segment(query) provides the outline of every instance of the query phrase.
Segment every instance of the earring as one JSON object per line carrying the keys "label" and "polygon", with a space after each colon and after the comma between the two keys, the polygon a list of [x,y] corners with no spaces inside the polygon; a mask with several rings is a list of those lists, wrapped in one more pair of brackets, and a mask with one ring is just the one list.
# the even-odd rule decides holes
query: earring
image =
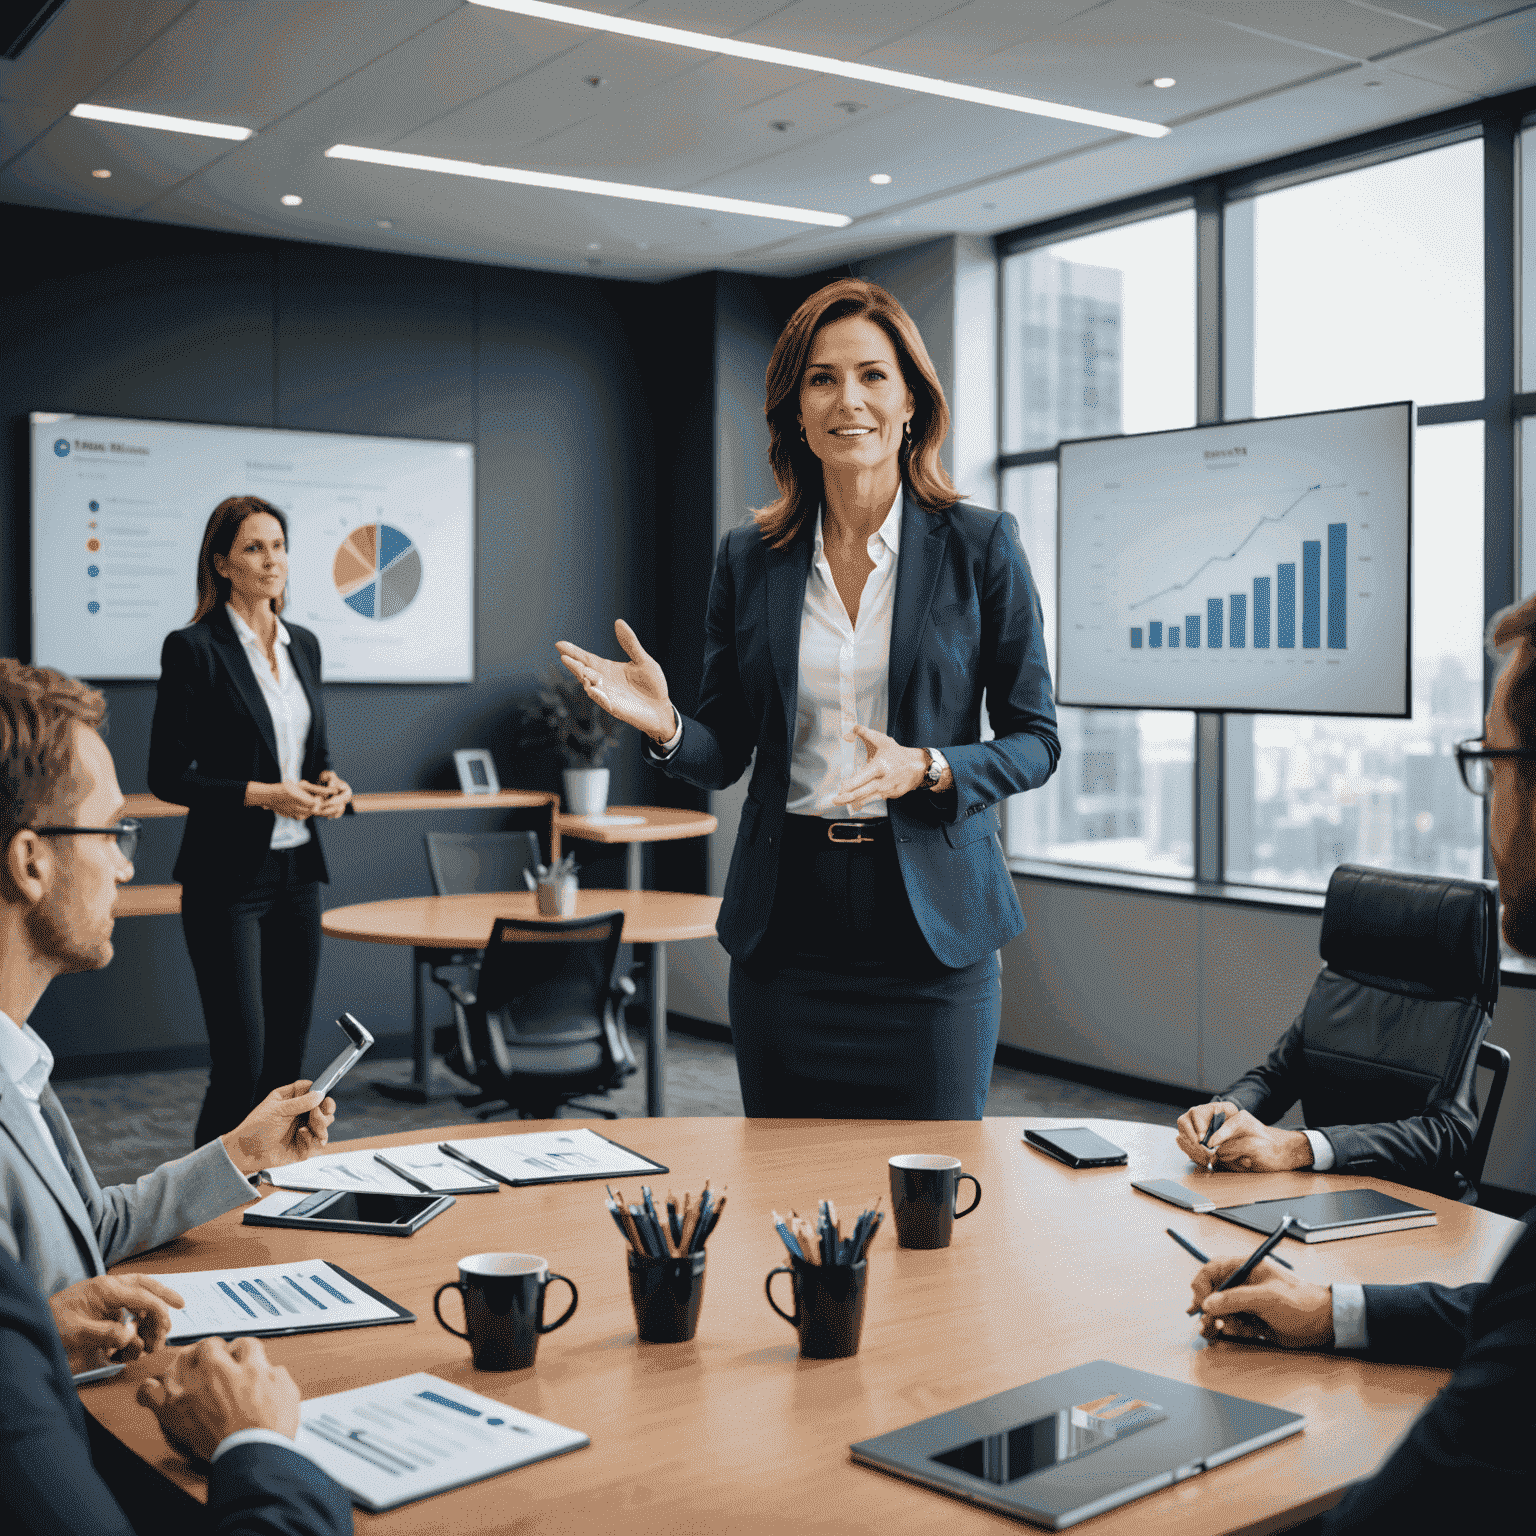
{"label": "earring", "polygon": [[800,427],[800,435],[802,443],[808,446],[808,441],[805,430],[802,423]]}
{"label": "earring", "polygon": [[903,425],[903,438],[908,447],[911,443],[911,422],[909,418]]}

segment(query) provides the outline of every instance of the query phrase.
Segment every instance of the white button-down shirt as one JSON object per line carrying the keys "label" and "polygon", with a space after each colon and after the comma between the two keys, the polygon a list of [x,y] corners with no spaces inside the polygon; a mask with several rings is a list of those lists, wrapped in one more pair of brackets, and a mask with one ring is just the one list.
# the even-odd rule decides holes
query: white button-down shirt
{"label": "white button-down shirt", "polygon": [[0,1072],[19,1093],[23,1102],[36,1124],[41,1142],[55,1158],[68,1177],[68,1170],[40,1108],[40,1096],[48,1084],[54,1062],[50,1049],[29,1025],[18,1026],[8,1015],[0,1010]]}
{"label": "white button-down shirt", "polygon": [[[853,624],[836,587],[824,548],[824,508],[818,511],[811,569],[806,585],[800,632],[798,693],[787,807],[788,812],[834,819],[852,817],[855,808],[830,802],[868,761],[868,751],[860,739],[843,740],[856,723],[883,734],[887,731],[889,655],[904,495],[900,489],[883,523],[869,539],[866,550],[875,567],[867,576]],[[857,810],[860,817],[884,817],[887,813],[884,799],[872,799]]]}
{"label": "white button-down shirt", "polygon": [[[226,604],[226,611],[244,650],[269,710],[275,734],[281,778],[285,783],[302,780],[304,755],[312,718],[310,704],[289,657],[290,635],[279,620],[276,649],[278,674],[275,678],[259,638],[232,606]],[[269,847],[276,852],[309,843],[312,834],[304,821],[277,815]]]}

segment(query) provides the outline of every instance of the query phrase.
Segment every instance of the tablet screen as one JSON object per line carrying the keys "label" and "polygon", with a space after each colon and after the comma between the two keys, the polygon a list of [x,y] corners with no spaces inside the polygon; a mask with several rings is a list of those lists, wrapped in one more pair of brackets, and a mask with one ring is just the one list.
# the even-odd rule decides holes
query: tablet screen
{"label": "tablet screen", "polygon": [[436,1195],[415,1196],[345,1191],[341,1192],[323,1192],[302,1202],[287,1213],[290,1217],[303,1217],[319,1221],[356,1222],[378,1225],[407,1225],[443,1197]]}

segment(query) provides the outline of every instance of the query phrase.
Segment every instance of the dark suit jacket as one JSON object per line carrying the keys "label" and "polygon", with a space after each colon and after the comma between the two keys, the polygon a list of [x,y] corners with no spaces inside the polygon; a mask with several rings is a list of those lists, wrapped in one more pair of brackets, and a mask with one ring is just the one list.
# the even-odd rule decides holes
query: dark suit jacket
{"label": "dark suit jacket", "polygon": [[1514,1515],[1517,1525],[1530,1517],[1536,1492],[1534,1444],[1536,1426],[1536,1231],[1529,1226],[1490,1282],[1454,1288],[1433,1284],[1365,1287],[1369,1357],[1397,1362],[1455,1366],[1453,1377],[1369,1481],[1354,1486],[1322,1522],[1324,1532],[1396,1535],[1419,1530],[1454,1531],[1476,1524],[1500,1525],[1500,1517]]}
{"label": "dark suit jacket", "polygon": [[[0,1525],[12,1536],[55,1536],[62,1531],[81,1536],[134,1536],[133,1527],[91,1461],[84,1414],[52,1316],[24,1269],[0,1248],[0,1508]],[[350,1498],[329,1476],[297,1452],[262,1443],[234,1447],[210,1467],[207,1517],[200,1528],[220,1536],[340,1536],[353,1530]]]}
{"label": "dark suit jacket", "polygon": [[[221,603],[201,621],[166,636],[151,732],[148,780],[151,791],[165,801],[188,806],[189,814],[173,874],[184,885],[237,892],[250,888],[266,858],[276,817],[271,811],[243,805],[247,782],[277,782],[281,775],[271,714],[244,650]],[[310,706],[312,719],[304,756],[303,777],[312,782],[331,765],[320,686],[320,643],[310,631],[285,621],[291,640],[289,656]],[[315,877],[328,879],[316,819],[308,820]]]}
{"label": "dark suit jacket", "polygon": [[[997,838],[996,802],[1048,780],[1060,754],[1039,599],[1011,516],[962,505],[931,514],[905,491],[890,645],[887,732],[903,745],[941,749],[953,770],[955,787],[940,798],[921,788],[888,804],[898,859],[915,917],[939,962],[953,968],[976,962],[1022,931],[1025,922]],[[763,938],[773,904],[788,787],[798,687],[798,651],[805,586],[810,572],[815,527],[809,518],[789,547],[772,550],[752,524],[732,530],[721,542],[710,591],[703,676],[697,713],[684,719],[683,740],[664,771],[714,790],[734,782],[757,753],[718,921],[720,941],[733,957],[747,959]],[[980,740],[983,699],[996,738]]]}

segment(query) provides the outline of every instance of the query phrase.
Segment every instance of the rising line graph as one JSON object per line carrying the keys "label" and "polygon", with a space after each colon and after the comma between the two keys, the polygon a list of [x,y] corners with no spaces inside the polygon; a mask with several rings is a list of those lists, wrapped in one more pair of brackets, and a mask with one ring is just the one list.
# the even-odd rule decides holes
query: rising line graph
{"label": "rising line graph", "polygon": [[1133,612],[1167,595],[1185,590],[1196,581],[1212,565],[1232,562],[1265,526],[1279,524],[1311,495],[1324,489],[1339,489],[1343,483],[1327,485],[1319,483],[1307,487],[1281,514],[1261,516],[1252,528],[1229,553],[1208,557],[1185,581],[1175,583],[1128,605],[1128,611]]}

